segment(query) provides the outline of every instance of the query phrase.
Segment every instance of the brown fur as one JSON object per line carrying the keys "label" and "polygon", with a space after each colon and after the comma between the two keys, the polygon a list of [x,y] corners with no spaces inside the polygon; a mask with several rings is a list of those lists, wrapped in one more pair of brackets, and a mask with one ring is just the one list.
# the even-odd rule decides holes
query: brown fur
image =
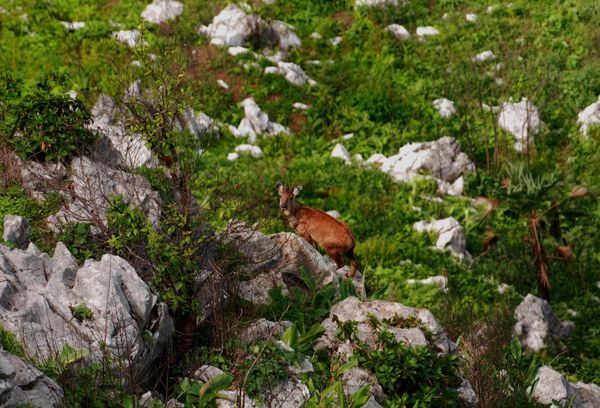
{"label": "brown fur", "polygon": [[353,233],[347,225],[333,217],[322,211],[311,207],[300,204],[295,201],[295,197],[303,187],[299,186],[293,189],[289,189],[278,183],[278,191],[280,198],[280,207],[291,227],[295,229],[305,240],[315,247],[321,246],[325,251],[334,261],[338,269],[344,266],[342,259],[342,255],[346,255],[349,259],[353,269],[346,275],[351,278],[356,274],[356,259],[353,252],[355,244]]}

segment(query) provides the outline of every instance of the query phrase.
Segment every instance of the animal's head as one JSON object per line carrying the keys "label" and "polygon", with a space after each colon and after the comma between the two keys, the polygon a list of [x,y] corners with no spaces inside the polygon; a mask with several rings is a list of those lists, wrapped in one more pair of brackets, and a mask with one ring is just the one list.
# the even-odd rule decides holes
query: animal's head
{"label": "animal's head", "polygon": [[287,213],[291,213],[297,205],[295,198],[298,193],[302,190],[302,186],[297,186],[292,189],[286,187],[278,181],[277,188],[280,200],[279,199],[279,203],[280,209]]}

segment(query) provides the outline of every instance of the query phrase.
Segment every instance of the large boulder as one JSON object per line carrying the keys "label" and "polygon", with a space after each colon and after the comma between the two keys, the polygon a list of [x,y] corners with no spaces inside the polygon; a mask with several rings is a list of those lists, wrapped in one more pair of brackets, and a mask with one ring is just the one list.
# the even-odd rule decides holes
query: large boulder
{"label": "large boulder", "polygon": [[514,136],[515,140],[513,147],[517,152],[527,152],[534,141],[534,135],[541,129],[541,123],[538,110],[527,98],[523,98],[520,102],[516,103],[510,102],[506,102],[502,104],[500,114],[498,120],[498,125],[504,130],[510,133]]}
{"label": "large boulder", "polygon": [[183,13],[183,5],[181,2],[172,0],[155,0],[147,6],[141,14],[141,16],[144,20],[152,23],[159,24],[164,21],[178,17]]}
{"label": "large boulder", "polygon": [[110,205],[111,198],[115,196],[122,196],[124,202],[136,207],[141,208],[152,224],[157,225],[161,211],[161,201],[157,192],[153,191],[147,179],[141,176],[109,168],[103,164],[94,162],[85,156],[74,158],[71,164],[71,174],[69,180],[70,188],[62,192],[65,202],[57,214],[49,217],[48,221],[51,228],[58,233],[66,223],[90,223],[96,228],[103,228],[107,226],[107,211]]}
{"label": "large boulder", "polygon": [[575,326],[573,322],[568,320],[562,321],[555,316],[548,302],[529,293],[515,310],[515,318],[517,322],[513,328],[514,335],[518,336],[523,346],[528,349],[536,352],[548,346],[548,342],[553,339],[564,340],[573,333]]}
{"label": "large boulder", "polygon": [[580,133],[587,137],[590,127],[600,125],[600,95],[597,101],[593,103],[588,106],[582,111],[578,113],[578,117],[577,122],[580,126]]}
{"label": "large boulder", "polygon": [[111,255],[104,255],[100,261],[87,260],[82,267],[78,267],[76,260],[64,245],[59,242],[52,257],[30,244],[27,250],[13,249],[0,245],[0,274],[2,282],[0,286],[0,324],[14,333],[23,344],[27,354],[43,361],[57,357],[65,345],[90,350],[92,360],[100,361],[107,352],[113,356],[111,360],[123,367],[128,367],[136,379],[141,380],[146,378],[160,354],[169,343],[175,327],[165,304],[157,303],[157,299],[148,286],[124,259]]}
{"label": "large boulder", "polygon": [[452,195],[460,195],[463,191],[464,182],[463,175],[467,172],[475,171],[475,167],[466,154],[461,151],[459,145],[453,137],[442,137],[436,141],[428,142],[410,143],[400,148],[399,153],[381,161],[380,170],[390,175],[394,180],[402,182],[410,181],[423,172],[428,173],[430,177],[437,181],[441,193]]}
{"label": "large boulder", "polygon": [[438,236],[435,247],[440,250],[447,250],[454,256],[460,259],[465,259],[469,262],[472,258],[466,248],[466,239],[463,227],[452,217],[438,220],[434,220],[430,222],[424,221],[420,221],[414,224],[413,227],[417,232],[435,232]]}
{"label": "large boulder", "polygon": [[4,216],[3,235],[3,241],[9,241],[14,242],[18,247],[22,248],[26,246],[29,242],[30,226],[27,220],[20,216],[12,215],[8,214]]}
{"label": "large boulder", "polygon": [[[413,319],[417,322],[415,327],[403,328],[390,328],[389,330],[397,339],[412,347],[423,346],[432,346],[441,354],[447,354],[456,350],[456,346],[448,337],[441,326],[429,310],[409,307],[403,305],[399,303],[377,300],[364,302],[355,297],[348,297],[331,308],[329,317],[321,323],[327,332],[316,342],[315,350],[329,349],[346,361],[352,354],[348,341],[342,343],[337,336],[337,330],[343,323],[351,321],[357,322],[357,334],[360,340],[373,347],[377,335],[370,323],[370,316],[375,317],[379,322],[396,318]],[[422,329],[427,329],[431,336],[429,341]]]}
{"label": "large boulder", "polygon": [[[338,336],[338,332],[346,322],[356,322],[356,335],[365,345],[372,348],[376,347],[375,341],[381,328],[375,328],[372,323],[374,319],[383,324],[396,319],[400,319],[405,322],[414,322],[413,327],[386,327],[385,329],[395,337],[396,341],[401,342],[411,347],[425,346],[437,350],[439,356],[443,356],[456,351],[456,344],[450,340],[441,326],[429,310],[408,307],[398,303],[379,300],[371,301],[361,301],[355,297],[348,297],[335,305],[331,308],[329,317],[320,324],[325,328],[325,332],[317,341],[314,347],[315,351],[327,350],[342,362],[347,362],[353,354],[353,346],[349,340],[342,341]],[[375,376],[366,369],[356,368],[344,373],[342,381],[346,395],[351,395],[364,385],[371,384],[371,397],[366,405],[374,408],[380,406],[387,398]],[[468,381],[464,380],[457,391],[467,406],[473,406],[477,404],[477,399]]]}
{"label": "large boulder", "polygon": [[566,380],[564,376],[549,366],[543,366],[538,369],[535,385],[533,389],[532,396],[539,402],[543,404],[552,404],[552,407],[556,407],[569,406],[575,408],[592,408],[600,406],[600,386],[593,384],[588,384],[580,382],[576,383],[572,383]]}
{"label": "large boulder", "polygon": [[36,368],[18,357],[4,350],[0,350],[0,406],[10,408],[22,406],[30,406],[42,408],[56,408],[64,406],[63,398],[64,396],[63,391],[58,384],[49,378]]}
{"label": "large boulder", "polygon": [[275,287],[281,288],[283,292],[287,294],[287,285],[286,280],[298,280],[301,276],[301,271],[304,267],[313,279],[321,286],[331,283],[337,287],[339,283],[335,263],[327,257],[321,255],[318,251],[302,238],[292,233],[280,233],[267,236],[258,231],[248,227],[242,222],[232,221],[220,238],[225,242],[233,243],[246,260],[240,270],[244,274],[254,276],[250,280],[240,282],[240,294],[244,299],[259,304],[269,303],[268,291]]}

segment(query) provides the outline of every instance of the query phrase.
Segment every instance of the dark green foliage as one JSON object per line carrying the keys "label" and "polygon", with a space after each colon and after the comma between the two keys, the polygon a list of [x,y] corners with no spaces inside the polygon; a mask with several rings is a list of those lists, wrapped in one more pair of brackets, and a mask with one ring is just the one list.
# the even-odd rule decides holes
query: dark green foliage
{"label": "dark green foliage", "polygon": [[30,94],[23,94],[13,99],[8,99],[5,109],[5,119],[0,130],[3,138],[11,144],[22,159],[34,159],[40,161],[56,161],[69,158],[90,148],[97,136],[85,128],[91,121],[91,114],[81,100],[72,98],[67,95],[56,95],[52,93],[52,89],[48,78],[42,78]]}
{"label": "dark green foliage", "polygon": [[[400,406],[414,407],[418,406],[445,407],[459,406],[458,395],[454,389],[460,385],[461,379],[457,376],[458,358],[454,355],[440,356],[433,350],[426,347],[411,347],[401,342],[396,341],[394,335],[382,328],[377,337],[375,347],[371,348],[358,338],[355,327],[351,325],[344,325],[341,329],[339,335],[341,340],[350,339],[354,344],[354,355],[359,367],[367,368],[374,373],[386,393],[391,396],[390,400],[386,401],[386,405],[391,407]],[[379,326],[376,320],[372,320],[371,324],[376,331]]]}
{"label": "dark green foliage", "polygon": [[86,259],[93,258],[97,258],[101,256],[102,245],[97,240],[91,233],[89,224],[79,223],[74,224],[69,224],[64,227],[59,237],[59,241],[63,242],[81,265]]}

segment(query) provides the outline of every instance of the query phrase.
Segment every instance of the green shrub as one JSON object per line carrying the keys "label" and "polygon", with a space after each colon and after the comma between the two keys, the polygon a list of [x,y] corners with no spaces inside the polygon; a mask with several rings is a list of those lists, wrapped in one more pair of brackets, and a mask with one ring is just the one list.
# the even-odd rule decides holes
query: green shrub
{"label": "green shrub", "polygon": [[48,78],[43,78],[32,93],[23,95],[19,99],[9,100],[7,107],[6,122],[2,127],[2,131],[22,159],[34,159],[40,161],[56,161],[69,158],[90,148],[97,136],[85,127],[90,124],[91,115],[81,100],[73,99],[67,95],[53,95]]}

